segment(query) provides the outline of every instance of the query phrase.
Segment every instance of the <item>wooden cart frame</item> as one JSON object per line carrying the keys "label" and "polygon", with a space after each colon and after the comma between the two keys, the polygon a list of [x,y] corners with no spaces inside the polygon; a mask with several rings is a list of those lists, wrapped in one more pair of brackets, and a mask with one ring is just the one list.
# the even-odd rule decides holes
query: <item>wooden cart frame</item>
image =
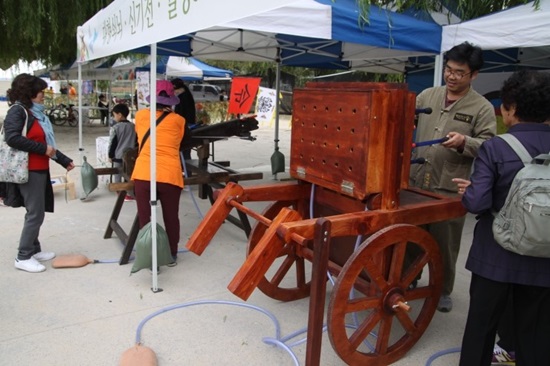
{"label": "wooden cart frame", "polygon": [[[401,358],[418,340],[426,329],[436,309],[442,287],[442,267],[438,245],[427,231],[419,226],[463,216],[465,211],[458,197],[443,196],[408,187],[415,97],[400,84],[364,83],[318,83],[295,92],[291,155],[291,174],[297,181],[246,187],[231,183],[217,193],[217,199],[187,243],[188,250],[201,255],[231,211],[235,209],[255,219],[257,223],[249,236],[246,259],[228,286],[229,290],[246,301],[256,287],[270,297],[282,301],[290,301],[310,296],[306,365],[319,365],[326,293],[327,272],[336,277],[327,312],[328,333],[334,350],[347,364],[375,366],[387,365]],[[245,202],[271,202],[261,214],[246,207]],[[360,245],[350,246],[350,239],[365,238]],[[411,286],[421,275],[423,285]],[[348,321],[351,316],[356,320],[352,326]]]}

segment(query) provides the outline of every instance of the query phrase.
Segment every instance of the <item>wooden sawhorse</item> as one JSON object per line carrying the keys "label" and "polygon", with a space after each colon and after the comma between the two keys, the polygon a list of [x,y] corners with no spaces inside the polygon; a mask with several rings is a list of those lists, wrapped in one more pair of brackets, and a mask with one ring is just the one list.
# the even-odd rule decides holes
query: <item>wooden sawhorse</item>
{"label": "wooden sawhorse", "polygon": [[[185,186],[194,185],[199,185],[199,198],[205,199],[207,196],[212,204],[214,202],[213,189],[223,188],[227,182],[235,182],[247,180],[255,180],[263,178],[263,173],[259,172],[241,173],[228,168],[229,162],[210,162],[204,167],[195,160],[186,160],[187,166],[194,175],[184,179]],[[119,261],[120,265],[128,263],[132,251],[139,231],[139,223],[137,211],[129,232],[127,234],[118,222],[118,220],[127,192],[133,190],[133,182],[126,182],[124,183],[111,183],[108,188],[112,191],[118,191],[117,199],[110,218],[104,235],[104,239],[111,238],[114,231],[124,246],[123,252]],[[251,228],[247,215],[238,210],[238,218],[228,215],[227,220],[243,230],[248,238]],[[101,168],[95,170],[99,174],[117,174],[118,170],[111,168]]]}

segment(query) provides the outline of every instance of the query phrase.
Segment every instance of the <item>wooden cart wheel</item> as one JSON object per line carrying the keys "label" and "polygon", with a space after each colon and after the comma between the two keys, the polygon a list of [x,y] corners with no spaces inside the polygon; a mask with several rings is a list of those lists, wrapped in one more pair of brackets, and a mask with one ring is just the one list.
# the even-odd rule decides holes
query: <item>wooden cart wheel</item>
{"label": "wooden cart wheel", "polygon": [[[281,301],[291,301],[304,298],[309,296],[311,283],[309,279],[306,283],[306,260],[296,255],[296,243],[291,242],[286,244],[278,256],[279,259],[273,265],[280,264],[280,266],[270,278],[264,277],[258,285],[258,287],[263,293],[272,298]],[[258,222],[253,229],[250,235],[247,248],[247,256],[251,253],[265,233],[268,227]],[[293,202],[289,201],[276,201],[267,207],[261,215],[271,220],[276,217],[282,208],[289,207],[294,208]],[[296,279],[291,281],[282,282],[290,271],[294,271]]]}
{"label": "wooden cart wheel", "polygon": [[[370,236],[349,258],[338,277],[332,292],[327,318],[329,337],[335,351],[348,365],[359,365],[376,366],[388,365],[399,359],[417,342],[428,326],[436,309],[442,288],[442,266],[438,245],[428,232],[418,227],[404,224],[390,226]],[[409,290],[409,286],[422,273],[422,278],[417,288]]]}

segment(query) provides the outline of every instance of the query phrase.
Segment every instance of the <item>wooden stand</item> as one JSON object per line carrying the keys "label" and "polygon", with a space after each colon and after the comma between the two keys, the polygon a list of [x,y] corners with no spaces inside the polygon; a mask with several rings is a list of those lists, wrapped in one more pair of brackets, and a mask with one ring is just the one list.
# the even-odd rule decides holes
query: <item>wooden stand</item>
{"label": "wooden stand", "polygon": [[[185,186],[194,185],[199,185],[199,196],[202,200],[208,198],[212,204],[215,201],[213,193],[214,189],[224,188],[226,183],[250,180],[262,179],[264,175],[260,172],[241,173],[229,168],[229,162],[210,162],[205,165],[200,160],[186,160],[186,166],[193,174],[192,176],[184,179]],[[134,246],[139,230],[139,223],[137,211],[129,232],[127,234],[118,222],[118,220],[127,192],[133,191],[133,184],[131,181],[122,183],[111,183],[108,190],[118,192],[117,199],[114,206],[104,235],[104,239],[111,238],[114,231],[124,246],[124,249],[120,259],[119,264],[127,264]],[[225,219],[243,230],[248,238],[251,228],[247,215],[238,210],[238,218],[233,216],[229,216]],[[100,174],[115,174],[119,173],[117,169],[113,168],[101,168],[95,170]]]}
{"label": "wooden stand", "polygon": [[[192,131],[192,139],[182,146],[183,150],[197,148],[198,160],[189,160],[185,162],[189,177],[184,179],[184,185],[199,185],[199,198],[204,199],[208,198],[212,204],[214,200],[213,189],[224,188],[226,183],[247,180],[263,179],[262,172],[241,173],[229,168],[229,162],[209,162],[208,160],[214,156],[210,154],[210,145],[217,141],[233,136],[250,139],[250,131],[258,129],[258,122],[252,117],[245,117],[215,124],[199,127]],[[137,212],[128,235],[117,221],[127,192],[133,190],[133,184],[129,179],[132,172],[120,171],[114,168],[96,168],[96,174],[103,175],[121,174],[128,183],[111,183],[108,188],[119,193],[103,238],[110,238],[114,231],[125,247],[119,263],[124,264],[128,263],[139,229],[139,224]],[[242,229],[248,237],[251,230],[247,215],[238,211],[238,218],[228,215],[227,220]],[[127,161],[124,165],[129,166]]]}

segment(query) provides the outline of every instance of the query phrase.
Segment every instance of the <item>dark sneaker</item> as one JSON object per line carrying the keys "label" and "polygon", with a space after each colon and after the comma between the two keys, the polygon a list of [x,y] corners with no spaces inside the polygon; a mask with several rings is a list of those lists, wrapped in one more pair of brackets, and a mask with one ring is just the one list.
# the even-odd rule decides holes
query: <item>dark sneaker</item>
{"label": "dark sneaker", "polygon": [[173,260],[173,261],[167,264],[168,267],[175,267],[177,264],[177,256],[172,256]]}

